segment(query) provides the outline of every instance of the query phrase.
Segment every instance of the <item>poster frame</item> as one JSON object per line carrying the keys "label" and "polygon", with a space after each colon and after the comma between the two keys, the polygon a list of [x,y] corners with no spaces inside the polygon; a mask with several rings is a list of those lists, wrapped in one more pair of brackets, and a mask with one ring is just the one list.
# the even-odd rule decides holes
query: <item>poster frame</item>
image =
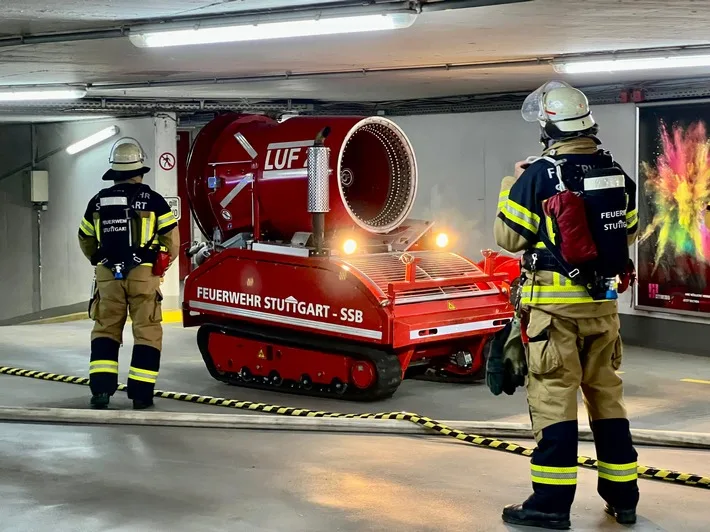
{"label": "poster frame", "polygon": [[[638,209],[640,206],[641,193],[640,172],[639,168],[640,158],[640,112],[641,108],[652,107],[665,107],[694,104],[710,104],[710,97],[688,99],[645,102],[640,102],[636,104],[635,115],[635,166],[634,171],[636,178],[636,204]],[[661,308],[638,304],[639,290],[638,278],[634,285],[632,294],[633,300],[633,309],[659,315],[663,314],[677,316],[685,316],[693,318],[698,318],[706,320],[710,319],[710,313],[684,310]],[[634,263],[638,265],[639,242],[637,240],[634,245]],[[639,222],[639,235],[640,237],[641,227]]]}

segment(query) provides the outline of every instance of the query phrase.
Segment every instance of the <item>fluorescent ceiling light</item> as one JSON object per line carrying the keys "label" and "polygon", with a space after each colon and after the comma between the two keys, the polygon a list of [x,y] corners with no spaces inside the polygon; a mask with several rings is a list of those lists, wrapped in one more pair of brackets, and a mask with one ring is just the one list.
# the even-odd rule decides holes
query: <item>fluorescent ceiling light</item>
{"label": "fluorescent ceiling light", "polygon": [[86,94],[86,90],[82,89],[53,88],[49,89],[40,88],[23,89],[6,89],[0,90],[0,102],[15,102],[45,100],[66,100],[83,98]]}
{"label": "fluorescent ceiling light", "polygon": [[167,31],[144,32],[129,35],[131,42],[138,47],[160,47],[217,43],[247,41],[296,37],[353,33],[358,32],[390,30],[412,26],[416,18],[416,14],[398,13],[396,14],[381,14],[335,18],[321,18],[317,20],[297,20],[281,22],[270,22],[247,25],[248,24]]}
{"label": "fluorescent ceiling light", "polygon": [[73,144],[66,148],[66,152],[72,155],[84,150],[97,144],[119,133],[119,128],[114,125],[98,132],[84,139]]}
{"label": "fluorescent ceiling light", "polygon": [[655,70],[675,68],[686,68],[710,66],[710,54],[702,55],[674,55],[620,58],[614,59],[599,59],[559,61],[553,63],[553,68],[559,73],[575,74],[646,70]]}

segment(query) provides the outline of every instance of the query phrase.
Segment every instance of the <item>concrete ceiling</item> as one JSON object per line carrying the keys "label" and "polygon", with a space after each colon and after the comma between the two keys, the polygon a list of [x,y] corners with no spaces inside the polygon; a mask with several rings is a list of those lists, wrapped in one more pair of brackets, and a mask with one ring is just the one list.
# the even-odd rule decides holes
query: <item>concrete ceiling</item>
{"label": "concrete ceiling", "polygon": [[[113,97],[221,99],[296,99],[362,102],[529,90],[553,77],[565,79],[579,86],[710,75],[710,68],[686,71],[561,76],[548,65],[462,68],[395,72],[363,72],[344,75],[315,75],[330,72],[351,71],[522,60],[592,52],[709,44],[710,0],[540,0],[502,5],[422,13],[411,28],[386,32],[154,49],[138,49],[126,38],[8,46],[2,46],[2,37],[114,27],[140,21],[289,6],[344,3],[322,0],[167,0],[153,2],[142,0],[14,0],[3,4],[0,25],[0,85],[17,85],[63,83],[92,84],[90,95]],[[229,83],[200,83],[188,85],[111,88],[109,84],[168,83],[183,80],[251,77],[257,80]],[[281,76],[285,79],[258,80],[260,76]],[[286,80],[287,71],[295,76]]]}

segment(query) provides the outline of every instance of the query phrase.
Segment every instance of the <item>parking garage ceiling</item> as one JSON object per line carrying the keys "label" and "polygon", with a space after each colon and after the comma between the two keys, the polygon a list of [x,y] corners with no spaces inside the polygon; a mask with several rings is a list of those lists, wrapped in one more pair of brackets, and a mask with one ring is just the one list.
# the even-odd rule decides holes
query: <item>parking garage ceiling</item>
{"label": "parking garage ceiling", "polygon": [[[454,102],[476,95],[523,93],[552,78],[564,79],[578,86],[603,88],[615,94],[623,86],[644,86],[666,92],[697,87],[696,93],[703,92],[710,69],[674,69],[661,73],[649,71],[572,75],[556,73],[549,62],[555,58],[592,53],[708,45],[707,22],[710,18],[710,0],[434,0],[415,2],[396,0],[357,1],[299,0],[102,0],[14,0],[4,2],[0,24],[0,85],[6,87],[67,84],[88,88],[87,98],[73,108],[97,106],[99,101],[129,99],[144,102],[179,100],[183,105],[204,106],[204,102],[231,102],[235,105],[283,106],[285,101],[314,103],[325,108],[348,103],[355,106],[395,105],[394,99]],[[127,37],[145,24],[173,24],[185,20],[193,25],[217,18],[271,16],[305,9],[307,13],[344,9],[357,10],[383,8],[420,12],[411,27],[388,31],[159,48],[139,48]]]}

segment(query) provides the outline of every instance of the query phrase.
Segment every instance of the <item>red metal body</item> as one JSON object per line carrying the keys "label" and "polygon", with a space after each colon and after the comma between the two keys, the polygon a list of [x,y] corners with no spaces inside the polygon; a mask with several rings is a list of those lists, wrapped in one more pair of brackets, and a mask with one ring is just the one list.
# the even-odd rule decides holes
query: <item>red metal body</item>
{"label": "red metal body", "polygon": [[[450,260],[468,264],[470,272],[465,275],[435,280],[405,280],[406,266],[389,272],[401,280],[385,283],[374,283],[363,259],[295,257],[237,249],[223,251],[208,260],[188,277],[185,288],[183,324],[188,327],[212,323],[227,324],[236,321],[246,324],[263,324],[351,343],[368,344],[397,356],[403,378],[410,365],[439,363],[439,368],[460,375],[479,375],[484,365],[482,352],[486,339],[505,325],[512,317],[512,310],[501,284],[508,278],[506,274],[487,275],[468,259],[445,252],[418,252],[419,257],[430,260]],[[315,384],[327,385],[334,380],[360,387],[367,387],[375,377],[373,367],[368,362],[302,348],[286,347],[267,341],[256,341],[225,336],[210,340],[210,351],[218,371],[237,372],[247,367],[251,377],[268,377],[276,370],[282,380],[299,380],[305,375]],[[472,354],[471,366],[460,371],[449,365],[449,357],[460,350]],[[398,262],[395,255],[387,254],[378,258]]]}
{"label": "red metal body", "polygon": [[[510,283],[520,272],[516,261],[487,251],[479,265],[457,253],[428,248],[422,232],[396,232],[407,224],[417,185],[416,161],[408,140],[397,126],[379,117],[331,117],[293,118],[281,123],[260,116],[226,115],[207,125],[198,135],[190,157],[187,182],[192,211],[207,238],[218,232],[226,239],[247,234],[258,244],[245,241],[237,247],[218,246],[186,277],[182,320],[186,327],[199,326],[198,342],[210,374],[230,384],[276,387],[285,390],[376,400],[392,395],[406,375],[424,372],[451,380],[480,378],[485,367],[483,352],[486,341],[514,317],[509,300]],[[310,232],[313,226],[306,207],[308,195],[307,149],[326,125],[332,130],[325,143],[330,149],[330,210],[325,219],[326,234],[357,231],[378,243],[378,252],[316,253],[303,246],[289,243],[296,232]]]}
{"label": "red metal body", "polygon": [[[403,133],[393,123],[377,117],[294,117],[280,123],[263,116],[247,115],[226,115],[208,124],[196,140],[188,167],[189,194],[194,213],[205,233],[210,234],[217,227],[226,238],[257,223],[262,226],[254,233],[259,237],[262,230],[268,230],[275,239],[311,229],[311,218],[306,209],[307,193],[307,149],[314,144],[314,138],[326,126],[331,129],[325,145],[331,148],[330,211],[326,216],[325,225],[332,230],[347,228],[362,231],[385,233],[401,224],[409,214],[415,198],[416,168],[413,152]],[[404,178],[398,189],[392,185],[389,161],[395,156],[400,163]],[[397,211],[386,211],[387,202],[395,198],[399,203]],[[217,183],[217,188],[209,188],[210,177]]]}

